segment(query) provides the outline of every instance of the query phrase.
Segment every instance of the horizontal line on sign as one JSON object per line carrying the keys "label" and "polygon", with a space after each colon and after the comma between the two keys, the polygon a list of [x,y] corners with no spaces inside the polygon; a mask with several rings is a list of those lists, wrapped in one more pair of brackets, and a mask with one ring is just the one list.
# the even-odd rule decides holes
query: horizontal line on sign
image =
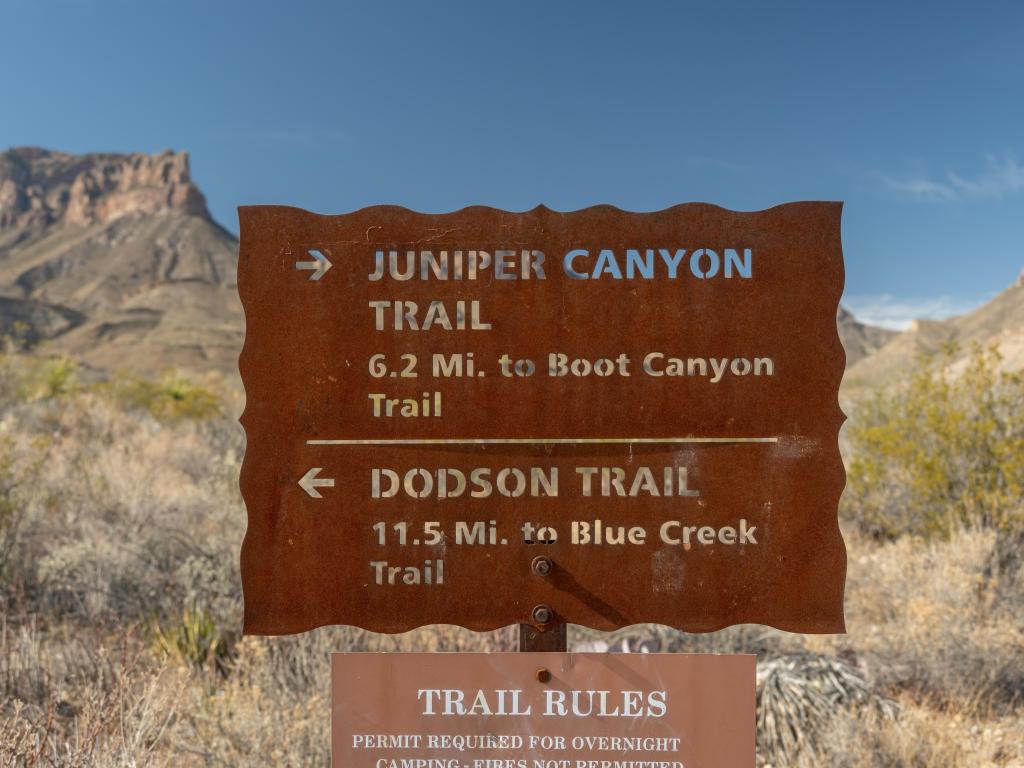
{"label": "horizontal line on sign", "polygon": [[687,437],[685,438],[473,438],[381,439],[313,439],[305,441],[308,445],[443,445],[538,444],[542,445],[563,444],[722,444],[745,443],[778,443],[778,437]]}

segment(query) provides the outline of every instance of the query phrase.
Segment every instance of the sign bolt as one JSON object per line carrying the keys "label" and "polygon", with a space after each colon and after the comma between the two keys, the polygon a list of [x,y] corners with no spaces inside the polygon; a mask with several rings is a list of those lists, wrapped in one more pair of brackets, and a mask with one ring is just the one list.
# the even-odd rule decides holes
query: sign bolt
{"label": "sign bolt", "polygon": [[542,667],[536,670],[535,676],[536,680],[541,683],[548,683],[551,679],[551,672],[546,668]]}
{"label": "sign bolt", "polygon": [[542,576],[546,576],[550,574],[553,568],[553,564],[550,558],[545,556],[536,556],[532,562],[532,569],[535,574]]}
{"label": "sign bolt", "polygon": [[549,606],[542,604],[535,607],[532,614],[534,621],[539,624],[544,625],[550,623],[553,617],[553,611]]}

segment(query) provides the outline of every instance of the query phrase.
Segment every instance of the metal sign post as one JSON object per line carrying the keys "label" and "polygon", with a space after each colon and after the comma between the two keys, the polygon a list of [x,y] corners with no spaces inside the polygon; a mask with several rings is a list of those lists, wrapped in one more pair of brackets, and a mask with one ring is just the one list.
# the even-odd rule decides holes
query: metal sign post
{"label": "metal sign post", "polygon": [[567,633],[568,625],[564,622],[554,618],[544,630],[538,630],[533,624],[519,624],[519,652],[552,652],[556,651],[563,652],[567,651]]}

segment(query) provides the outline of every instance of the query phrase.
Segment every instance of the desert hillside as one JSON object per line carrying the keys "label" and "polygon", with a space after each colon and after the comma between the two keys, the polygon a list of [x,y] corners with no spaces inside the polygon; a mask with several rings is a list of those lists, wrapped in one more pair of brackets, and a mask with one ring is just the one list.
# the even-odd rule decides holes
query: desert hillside
{"label": "desert hillside", "polygon": [[186,153],[72,155],[35,148],[15,148],[0,154],[0,332],[24,346],[52,354],[68,354],[90,367],[154,372],[172,368],[231,371],[235,366],[244,326],[235,286],[237,240],[211,219],[202,193],[192,180]]}
{"label": "desert hillside", "polygon": [[858,360],[850,360],[844,384],[844,391],[850,394],[860,393],[890,384],[899,379],[902,372],[925,356],[939,354],[949,349],[954,365],[966,359],[975,347],[997,347],[1007,369],[1014,370],[1024,368],[1024,272],[1016,282],[988,302],[969,313],[942,321],[919,320],[907,331],[899,334],[876,351]]}
{"label": "desert hillside", "polygon": [[856,319],[852,313],[840,306],[837,318],[839,334],[847,356],[846,364],[848,368],[882,348],[899,333],[898,332],[883,328],[862,323]]}

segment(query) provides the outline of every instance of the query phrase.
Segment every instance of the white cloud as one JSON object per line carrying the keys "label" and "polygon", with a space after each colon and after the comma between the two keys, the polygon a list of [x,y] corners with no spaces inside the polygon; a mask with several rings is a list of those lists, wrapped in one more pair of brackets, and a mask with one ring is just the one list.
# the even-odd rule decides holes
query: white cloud
{"label": "white cloud", "polygon": [[924,177],[915,177],[900,179],[883,174],[879,175],[883,183],[891,190],[914,200],[943,202],[976,199],[998,199],[1015,192],[1024,190],[1024,167],[1012,156],[997,157],[989,156],[983,169],[973,177],[966,177],[949,170],[939,179]]}
{"label": "white cloud", "polygon": [[888,188],[904,196],[918,200],[933,201],[950,201],[958,199],[956,192],[947,185],[922,178],[899,180],[884,176],[882,178]]}
{"label": "white cloud", "polygon": [[906,330],[915,319],[942,319],[972,311],[986,299],[971,299],[949,296],[927,297],[898,297],[888,294],[858,295],[844,297],[842,304],[861,322],[896,330]]}

